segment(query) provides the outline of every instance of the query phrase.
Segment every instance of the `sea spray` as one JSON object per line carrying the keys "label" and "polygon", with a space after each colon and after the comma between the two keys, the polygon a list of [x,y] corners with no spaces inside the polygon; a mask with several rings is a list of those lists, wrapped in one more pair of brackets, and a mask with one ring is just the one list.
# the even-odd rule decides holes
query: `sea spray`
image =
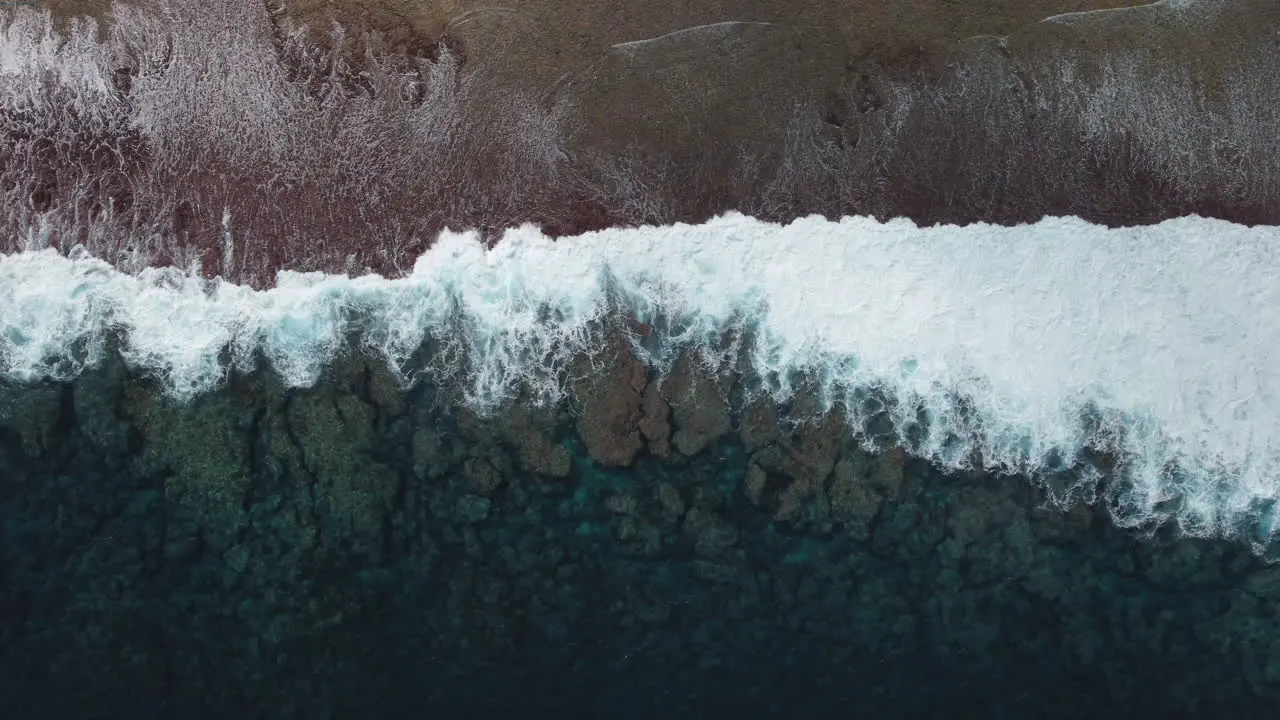
{"label": "sea spray", "polygon": [[[403,279],[281,271],[276,286],[263,292],[166,268],[127,275],[79,252],[65,258],[51,249],[0,258],[0,361],[13,379],[67,378],[100,358],[104,333],[119,331],[128,363],[161,379],[170,394],[184,400],[215,389],[234,366],[246,370],[261,354],[291,387],[310,386],[353,341],[382,355],[403,383],[415,380],[409,361],[428,340],[448,350],[430,372],[459,379],[472,407],[489,411],[518,396],[543,404],[561,401],[571,360],[600,346],[602,320],[624,314],[652,329],[647,338],[628,331],[641,359],[659,366],[682,352],[699,351],[710,371],[744,372],[757,380],[754,391],[786,401],[799,378],[815,384],[824,404],[845,406],[852,433],[864,433],[877,412],[888,411],[900,443],[947,469],[963,469],[979,459],[985,469],[1034,475],[1062,464],[1087,470],[1084,455],[1101,452],[1116,456],[1127,480],[1117,519],[1129,524],[1175,519],[1186,533],[1230,537],[1251,526],[1261,504],[1275,500],[1280,463],[1275,427],[1280,427],[1275,355],[1280,345],[1280,255],[1275,249],[1280,231],[1188,217],[1149,227],[1110,230],[1075,219],[1050,219],[1028,226],[917,227],[908,221],[808,218],[778,226],[731,213],[699,226],[608,230],[554,241],[528,226],[510,231],[491,249],[474,233],[445,233]],[[884,392],[889,406],[872,413],[860,399],[869,388]],[[735,354],[716,345],[733,329],[746,344]]]}

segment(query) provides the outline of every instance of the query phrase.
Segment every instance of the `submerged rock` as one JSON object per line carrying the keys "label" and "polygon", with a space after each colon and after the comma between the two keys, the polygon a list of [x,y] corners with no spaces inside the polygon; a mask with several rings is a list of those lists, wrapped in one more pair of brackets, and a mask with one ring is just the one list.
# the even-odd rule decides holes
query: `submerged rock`
{"label": "submerged rock", "polygon": [[[781,419],[773,432],[732,433],[747,421],[725,401],[724,386],[690,371],[666,387],[682,449],[666,461],[624,431],[649,388],[630,361],[614,356],[610,369],[578,384],[578,417],[523,408],[489,418],[428,401],[429,387],[407,394],[402,406],[374,399],[381,391],[340,372],[315,388],[276,393],[269,378],[244,378],[196,402],[177,406],[108,369],[84,376],[77,415],[54,410],[53,399],[75,396],[71,385],[9,389],[0,430],[0,698],[20,716],[145,713],[154,701],[190,717],[298,714],[358,706],[374,714],[550,711],[565,702],[621,718],[728,707],[747,715],[774,708],[816,717],[839,710],[934,714],[957,706],[1056,716],[1149,710],[1211,714],[1265,706],[1279,690],[1266,618],[1280,602],[1273,571],[1242,546],[1155,534],[1144,539],[1115,528],[1100,506],[1054,511],[1028,478],[940,474],[895,448],[868,454],[839,415],[802,402],[747,414]],[[1062,685],[1063,672],[1089,682],[1087,692]],[[850,700],[849,683],[876,690]],[[107,430],[107,417],[125,418],[123,430]]]}

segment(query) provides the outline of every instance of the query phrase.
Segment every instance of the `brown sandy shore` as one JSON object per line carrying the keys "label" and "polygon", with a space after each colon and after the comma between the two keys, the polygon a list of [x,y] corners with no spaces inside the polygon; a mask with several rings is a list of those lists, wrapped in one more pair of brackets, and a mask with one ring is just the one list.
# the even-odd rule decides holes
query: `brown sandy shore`
{"label": "brown sandy shore", "polygon": [[[1257,0],[1171,2],[1120,10],[1115,0],[823,2],[586,3],[534,0],[498,7],[469,2],[337,2],[222,0],[199,4],[168,0],[111,11],[104,2],[52,2],[56,25],[68,33],[85,14],[101,21],[96,36],[110,50],[98,61],[107,89],[97,96],[45,79],[34,108],[9,97],[0,106],[7,139],[0,151],[9,250],[30,245],[26,228],[45,227],[47,241],[65,248],[78,242],[123,266],[200,262],[205,273],[269,285],[277,268],[403,272],[443,226],[494,230],[531,221],[558,235],[611,225],[697,221],[730,209],[780,221],[808,214],[906,216],[920,223],[1025,222],[1049,215],[1075,215],[1110,225],[1146,223],[1191,212],[1249,223],[1280,223],[1280,184],[1274,139],[1280,126],[1276,3]],[[2,13],[29,22],[29,7]]]}

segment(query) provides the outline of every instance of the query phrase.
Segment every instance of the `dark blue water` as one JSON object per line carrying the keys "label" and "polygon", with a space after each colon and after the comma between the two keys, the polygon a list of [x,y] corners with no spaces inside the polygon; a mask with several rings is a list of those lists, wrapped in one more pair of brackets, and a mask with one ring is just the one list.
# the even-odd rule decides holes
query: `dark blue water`
{"label": "dark blue water", "polygon": [[787,408],[732,410],[729,425],[687,456],[668,445],[678,427],[650,431],[625,467],[592,459],[593,415],[579,407],[543,409],[515,406],[489,419],[458,408],[449,390],[424,384],[407,393],[391,391],[375,366],[351,359],[314,390],[284,391],[268,373],[234,378],[227,388],[185,407],[171,405],[116,360],[68,385],[3,386],[0,419],[0,697],[8,717],[581,717],[586,718],[737,717],[1222,717],[1274,708],[1280,665],[1273,661],[1280,577],[1242,546],[1117,530],[1102,507],[1049,510],[1037,485],[1025,478],[943,474],[895,449],[872,453],[822,419],[796,425]]}

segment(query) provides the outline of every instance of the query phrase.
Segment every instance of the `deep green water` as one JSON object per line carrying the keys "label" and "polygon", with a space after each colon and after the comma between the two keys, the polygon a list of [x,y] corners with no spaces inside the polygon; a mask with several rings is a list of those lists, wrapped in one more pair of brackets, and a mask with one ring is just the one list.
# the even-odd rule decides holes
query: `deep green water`
{"label": "deep green water", "polygon": [[9,718],[504,717],[662,718],[991,717],[1266,717],[1280,698],[1279,572],[1239,545],[1117,530],[1101,507],[1048,508],[1035,483],[1019,477],[945,476],[895,450],[868,454],[830,418],[796,424],[798,408],[753,408],[754,421],[732,412],[727,426],[690,441],[696,421],[677,410],[660,436],[650,432],[628,467],[611,467],[590,458],[601,434],[582,405],[540,411],[516,405],[487,420],[459,408],[449,393],[425,384],[400,394],[372,366],[353,359],[312,390],[286,391],[267,373],[233,379],[227,388],[183,408],[167,402],[116,361],[67,385],[0,386],[0,705]]}

